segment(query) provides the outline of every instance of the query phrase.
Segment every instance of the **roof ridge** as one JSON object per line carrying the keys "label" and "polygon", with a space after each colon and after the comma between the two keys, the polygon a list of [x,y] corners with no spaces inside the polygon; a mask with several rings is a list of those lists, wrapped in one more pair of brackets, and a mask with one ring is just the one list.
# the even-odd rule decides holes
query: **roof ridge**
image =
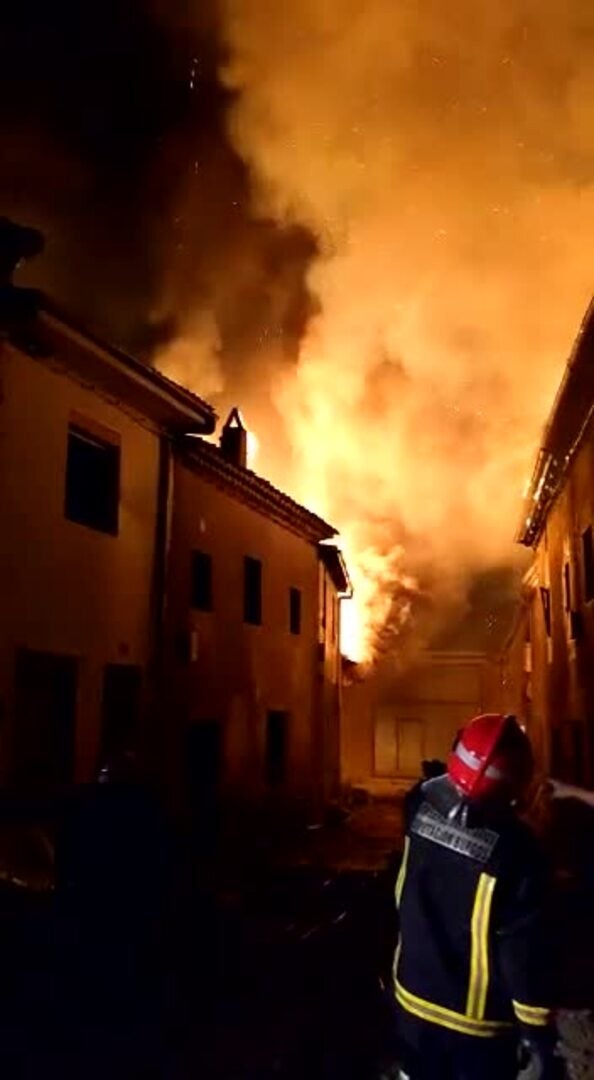
{"label": "roof ridge", "polygon": [[39,314],[45,314],[60,323],[69,331],[78,335],[85,339],[98,349],[103,351],[140,374],[159,383],[185,401],[196,405],[216,420],[217,414],[215,408],[206,400],[162,372],[155,366],[143,360],[110,341],[106,340],[63,309],[55,301],[43,294]]}
{"label": "roof ridge", "polygon": [[311,532],[315,534],[317,540],[330,539],[338,535],[336,528],[324,520],[321,516],[310,510],[291,496],[252,469],[238,465],[226,459],[216,444],[201,436],[197,435],[183,439],[185,454],[190,460],[199,459],[213,465],[217,472],[236,486],[241,487],[269,500],[290,515],[294,515],[311,526]]}

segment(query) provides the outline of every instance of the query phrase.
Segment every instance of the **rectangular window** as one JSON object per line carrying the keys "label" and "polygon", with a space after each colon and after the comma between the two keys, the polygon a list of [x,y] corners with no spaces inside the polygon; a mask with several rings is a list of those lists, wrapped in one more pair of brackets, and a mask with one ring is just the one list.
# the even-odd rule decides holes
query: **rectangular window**
{"label": "rectangular window", "polygon": [[223,768],[223,751],[222,726],[216,721],[209,720],[195,723],[186,730],[184,757],[187,799],[191,825],[195,833],[195,838],[206,840],[216,834],[217,822],[217,811]]}
{"label": "rectangular window", "polygon": [[547,637],[551,637],[551,612],[550,589],[545,587],[541,587],[540,591],[542,603],[545,626]]}
{"label": "rectangular window", "polygon": [[266,777],[269,787],[277,787],[284,782],[286,777],[288,730],[288,718],[287,713],[280,711],[270,711],[267,716],[266,745]]}
{"label": "rectangular window", "polygon": [[68,431],[65,495],[65,515],[68,520],[111,535],[117,535],[118,531],[120,472],[120,449],[118,445],[103,440],[77,426],[70,424]]}
{"label": "rectangular window", "polygon": [[74,782],[76,751],[76,719],[78,680],[78,664],[76,659],[71,657],[20,649],[16,652],[13,751],[13,780],[17,786],[22,785],[30,791],[53,791]]}
{"label": "rectangular window", "polygon": [[139,726],[142,673],[139,666],[124,664],[109,664],[104,668],[102,706],[102,722],[100,764],[105,765],[111,759],[134,749]]}
{"label": "rectangular window", "polygon": [[204,611],[213,611],[212,571],[212,555],[199,551],[193,551],[191,561],[191,605],[192,609]]}
{"label": "rectangular window", "polygon": [[594,543],[592,526],[588,526],[582,534],[583,573],[584,575],[584,600],[587,602],[594,599]]}
{"label": "rectangular window", "polygon": [[294,635],[299,635],[301,631],[301,591],[297,588],[291,587],[289,591],[289,625],[290,633]]}
{"label": "rectangular window", "polygon": [[244,621],[252,625],[262,625],[262,561],[247,555],[244,559]]}
{"label": "rectangular window", "polygon": [[583,635],[583,627],[582,612],[578,610],[572,610],[569,614],[569,621],[570,639],[577,642],[581,642]]}

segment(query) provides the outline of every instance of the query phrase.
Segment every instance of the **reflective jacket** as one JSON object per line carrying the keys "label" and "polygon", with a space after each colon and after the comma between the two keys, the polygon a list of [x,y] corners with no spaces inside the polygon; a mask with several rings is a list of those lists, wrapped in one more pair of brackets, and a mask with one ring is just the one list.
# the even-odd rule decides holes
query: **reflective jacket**
{"label": "reflective jacket", "polygon": [[532,1038],[552,1020],[548,997],[543,908],[547,887],[545,865],[534,836],[512,813],[495,820],[472,818],[469,807],[467,821],[461,820],[458,795],[446,776],[418,786],[407,803],[408,818],[403,859],[396,885],[396,901],[399,908],[400,938],[394,961],[395,994],[403,1012],[461,1034],[485,1038],[501,1035],[519,1023]]}

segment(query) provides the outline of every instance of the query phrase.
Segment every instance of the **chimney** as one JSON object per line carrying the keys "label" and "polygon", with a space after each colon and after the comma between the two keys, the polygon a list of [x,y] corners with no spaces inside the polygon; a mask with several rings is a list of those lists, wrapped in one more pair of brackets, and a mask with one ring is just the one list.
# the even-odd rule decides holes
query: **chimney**
{"label": "chimney", "polygon": [[220,449],[223,456],[230,463],[246,468],[247,464],[247,430],[244,425],[238,408],[234,407],[227,418],[220,437]]}

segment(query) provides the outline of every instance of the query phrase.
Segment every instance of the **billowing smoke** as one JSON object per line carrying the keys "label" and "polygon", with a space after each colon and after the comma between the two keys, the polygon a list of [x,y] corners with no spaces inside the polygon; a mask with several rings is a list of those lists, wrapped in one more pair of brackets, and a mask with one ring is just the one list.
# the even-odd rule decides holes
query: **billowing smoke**
{"label": "billowing smoke", "polygon": [[[304,328],[297,364],[275,369],[272,397],[285,423],[293,453],[293,472],[284,478],[295,495],[341,527],[364,603],[398,629],[416,595],[453,600],[470,574],[513,558],[513,536],[523,484],[568,351],[592,288],[591,249],[594,236],[594,10],[588,0],[522,0],[478,6],[471,0],[295,0],[288,5],[269,0],[222,0],[223,26],[229,52],[221,77],[237,96],[228,120],[234,145],[252,172],[254,215],[313,232],[319,248],[306,280],[319,308]],[[392,585],[401,601],[390,602]]]}
{"label": "billowing smoke", "polygon": [[366,627],[380,629],[379,648],[403,650],[411,626],[422,635],[456,615],[480,578],[514,559],[513,534],[523,484],[568,351],[591,292],[591,250],[594,231],[594,10],[589,0],[517,0],[478,6],[470,0],[217,0],[169,0],[69,4],[30,0],[1,21],[0,121],[5,152],[0,187],[2,211],[45,229],[47,250],[31,273],[99,332],[146,356],[161,341],[160,363],[224,409],[238,402],[260,439],[259,469],[342,529]]}

